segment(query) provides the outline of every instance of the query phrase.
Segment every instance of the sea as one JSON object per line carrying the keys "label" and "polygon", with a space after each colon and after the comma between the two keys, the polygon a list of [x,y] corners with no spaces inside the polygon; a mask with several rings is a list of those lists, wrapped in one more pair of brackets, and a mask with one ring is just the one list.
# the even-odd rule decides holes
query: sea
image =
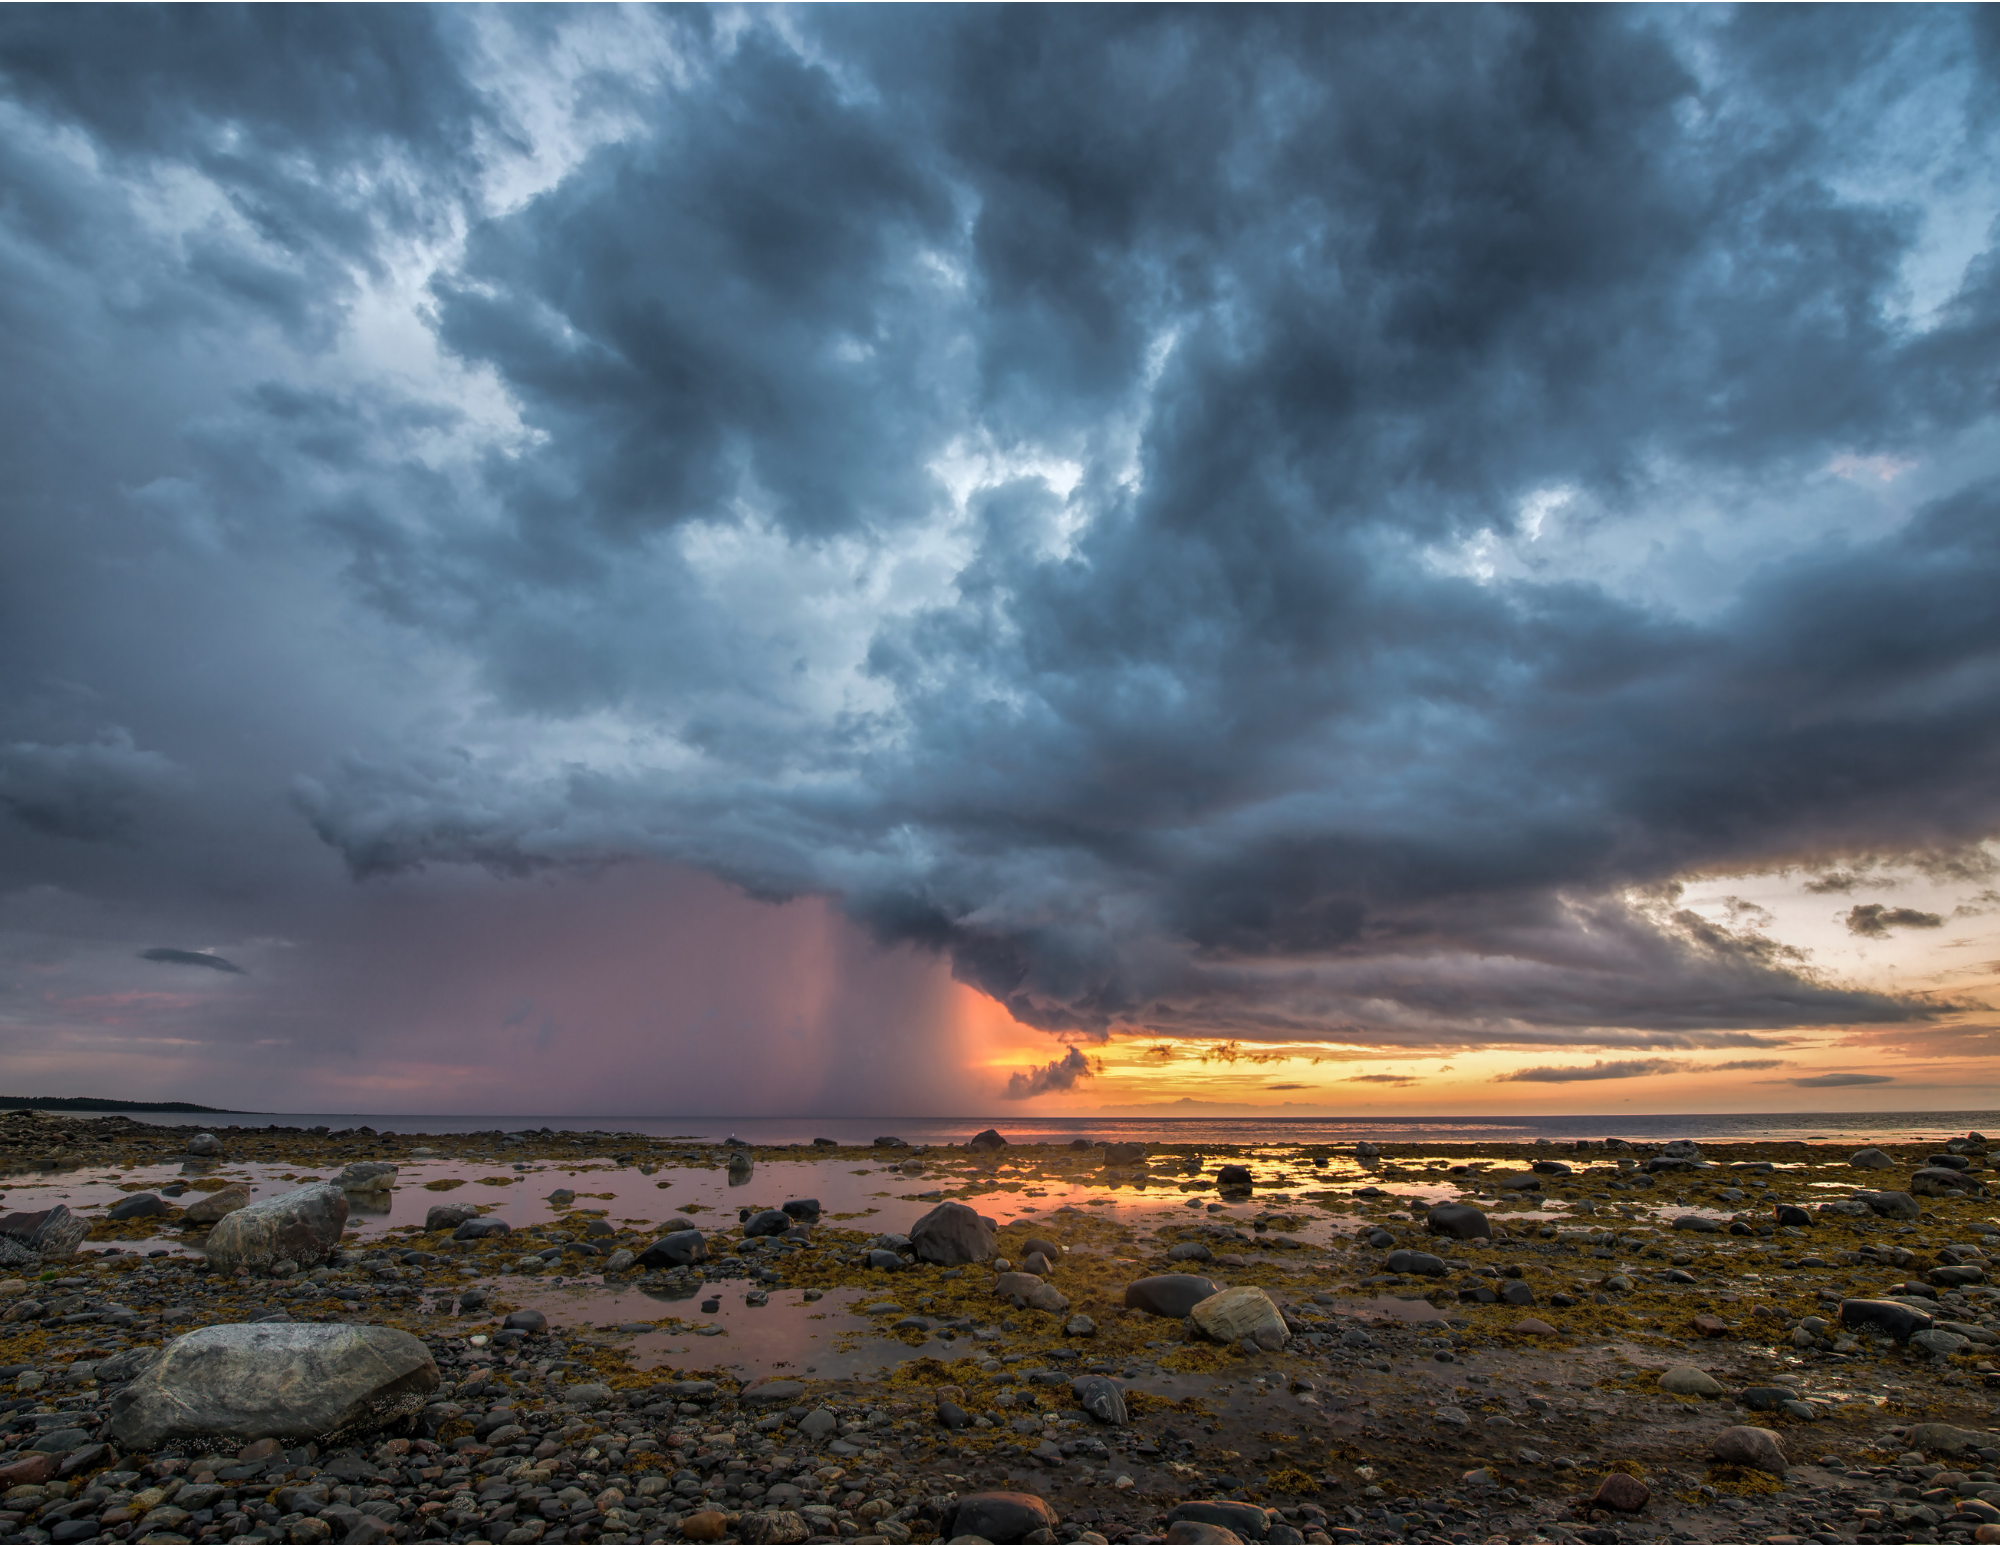
{"label": "sea", "polygon": [[117,1114],[154,1124],[186,1127],[271,1126],[444,1135],[486,1131],[596,1131],[709,1142],[735,1137],[758,1146],[805,1143],[819,1137],[861,1146],[890,1135],[914,1144],[958,1143],[993,1127],[1011,1143],[1066,1143],[1081,1138],[1105,1141],[1230,1146],[1354,1143],[1524,1143],[1617,1137],[1635,1141],[1762,1142],[1793,1140],[1868,1143],[1933,1141],[1973,1132],[2000,1133],[2000,1111],[1833,1113],[1336,1117],[1288,1116],[1109,1117],[1011,1115],[838,1118],[757,1116],[557,1116],[512,1114],[201,1112],[132,1110],[64,1113],[80,1116]]}

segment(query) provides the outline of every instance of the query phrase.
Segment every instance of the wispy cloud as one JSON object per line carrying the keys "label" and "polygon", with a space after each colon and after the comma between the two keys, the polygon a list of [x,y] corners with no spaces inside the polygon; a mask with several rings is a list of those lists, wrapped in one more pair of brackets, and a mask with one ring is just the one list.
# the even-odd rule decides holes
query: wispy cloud
{"label": "wispy cloud", "polygon": [[1585,1066],[1560,1066],[1527,1068],[1499,1075],[1496,1082],[1566,1083],[1624,1079],[1680,1071],[1683,1064],[1664,1059],[1637,1059],[1624,1061],[1598,1062]]}
{"label": "wispy cloud", "polygon": [[213,953],[168,947],[152,947],[139,951],[138,958],[153,962],[202,967],[230,974],[247,975],[243,969],[227,959]]}

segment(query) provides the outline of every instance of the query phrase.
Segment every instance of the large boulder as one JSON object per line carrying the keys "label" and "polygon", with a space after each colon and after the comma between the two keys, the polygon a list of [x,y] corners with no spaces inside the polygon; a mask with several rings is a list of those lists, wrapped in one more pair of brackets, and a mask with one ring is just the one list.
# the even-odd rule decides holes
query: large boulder
{"label": "large boulder", "polygon": [[1027,1306],[1052,1314],[1065,1313],[1069,1307],[1069,1299],[1051,1284],[1030,1272],[1006,1272],[996,1277],[995,1290],[998,1296],[1020,1298]]}
{"label": "large boulder", "polygon": [[418,1415],[440,1378],[425,1344],[409,1333],[384,1326],[279,1322],[211,1326],[180,1337],[165,1346],[156,1360],[110,1398],[107,1437],[123,1449],[145,1451],[167,1444],[192,1447],[203,1440],[223,1440],[232,1448],[271,1436],[288,1443],[324,1442],[373,1430],[398,1419]]}
{"label": "large boulder", "polygon": [[399,1173],[398,1165],[380,1161],[357,1161],[346,1166],[333,1182],[347,1192],[379,1192],[393,1189]]}
{"label": "large boulder", "polygon": [[1398,1248],[1389,1254],[1384,1264],[1386,1271],[1393,1273],[1406,1273],[1435,1277],[1441,1277],[1447,1274],[1448,1268],[1444,1260],[1431,1253]]}
{"label": "large boulder", "polygon": [[185,1151],[190,1156],[198,1158],[206,1158],[218,1156],[221,1152],[221,1145],[218,1138],[212,1133],[198,1132],[188,1140]]}
{"label": "large boulder", "polygon": [[[967,1143],[968,1148],[983,1151],[994,1151],[1009,1145],[1008,1141],[995,1129],[989,1128],[973,1136]],[[996,1540],[992,1545],[1001,1545]]]}
{"label": "large boulder", "polygon": [[963,1494],[958,1499],[950,1527],[944,1531],[947,1538],[972,1535],[996,1545],[1013,1545],[1040,1529],[1053,1530],[1059,1526],[1060,1519],[1045,1499],[1032,1493],[988,1491]]}
{"label": "large boulder", "polygon": [[1888,1299],[1847,1299],[1840,1304],[1839,1315],[1841,1326],[1851,1329],[1867,1329],[1888,1335],[1900,1342],[1907,1342],[1913,1334],[1930,1329],[1933,1323],[1932,1315],[1904,1303]]}
{"label": "large boulder", "polygon": [[810,1224],[817,1222],[821,1214],[821,1203],[816,1199],[792,1199],[783,1203],[780,1210],[800,1223]]}
{"label": "large boulder", "polygon": [[1861,1201],[1876,1215],[1899,1220],[1914,1221],[1920,1217],[1921,1210],[1914,1197],[1907,1192],[1894,1191],[1857,1190],[1853,1199]]}
{"label": "large boulder", "polygon": [[1543,1187],[1542,1178],[1533,1172],[1500,1173],[1496,1178],[1500,1190],[1513,1192],[1540,1191]]}
{"label": "large boulder", "polygon": [[790,1214],[778,1209],[769,1209],[754,1214],[743,1223],[742,1230],[744,1238],[768,1237],[786,1234],[794,1224]]}
{"label": "large boulder", "polygon": [[1086,1375],[1071,1380],[1071,1390],[1080,1407],[1100,1423],[1117,1426],[1127,1425],[1129,1418],[1121,1387],[1112,1379],[1099,1375]]}
{"label": "large boulder", "polygon": [[955,1266],[980,1263],[992,1259],[996,1252],[995,1236],[996,1224],[965,1204],[945,1201],[927,1213],[911,1227],[908,1236],[912,1252],[921,1260],[944,1266]]}
{"label": "large boulder", "polygon": [[1910,1449],[1931,1453],[1953,1455],[1971,1452],[1993,1445],[1996,1441],[1993,1434],[1962,1429],[1946,1423],[1919,1423],[1909,1429],[1905,1439]]}
{"label": "large boulder", "polygon": [[1164,1545],[1244,1545],[1243,1538],[1225,1527],[1182,1518],[1171,1523],[1164,1537]]}
{"label": "large boulder", "polygon": [[1781,1476],[1787,1473],[1788,1463],[1779,1435],[1767,1429],[1747,1426],[1732,1426],[1720,1433],[1712,1444],[1711,1457],[1720,1463],[1761,1470]]}
{"label": "large boulder", "polygon": [[1220,1167],[1216,1174],[1216,1184],[1220,1189],[1229,1190],[1250,1189],[1253,1184],[1253,1174],[1247,1165],[1229,1164]]}
{"label": "large boulder", "polygon": [[1676,1139],[1668,1142],[1661,1148],[1661,1156],[1669,1158],[1696,1161],[1702,1157],[1698,1144],[1690,1139]]}
{"label": "large boulder", "polygon": [[1252,1286],[1229,1287],[1203,1299],[1190,1310],[1189,1318],[1196,1330],[1208,1339],[1226,1344],[1234,1344],[1247,1339],[1266,1351],[1281,1351],[1291,1337],[1282,1315],[1263,1289]]}
{"label": "large boulder", "polygon": [[635,1265],[645,1270],[659,1270],[694,1264],[705,1260],[707,1254],[704,1236],[698,1228],[673,1231],[656,1239],[636,1257]]}
{"label": "large boulder", "polygon": [[72,1255],[88,1231],[89,1224],[64,1205],[39,1211],[0,1215],[0,1238],[18,1247],[16,1255],[41,1260],[55,1259]]}
{"label": "large boulder", "polygon": [[1910,1191],[1913,1196],[1953,1196],[1958,1195],[1979,1196],[1984,1189],[1972,1175],[1953,1168],[1935,1166],[1918,1169],[1911,1176]]}
{"label": "large boulder", "polygon": [[189,1227],[210,1227],[228,1214],[248,1206],[251,1200],[251,1190],[245,1185],[239,1183],[229,1185],[200,1197],[182,1211],[180,1222]]}
{"label": "large boulder", "polygon": [[1892,1169],[1896,1167],[1894,1160],[1878,1148],[1868,1148],[1854,1153],[1848,1161],[1851,1167],[1874,1170]]}
{"label": "large boulder", "polygon": [[1104,1167],[1131,1167],[1144,1164],[1147,1146],[1142,1142],[1108,1143],[1104,1146]]}
{"label": "large boulder", "polygon": [[430,1206],[426,1213],[424,1228],[425,1232],[433,1232],[453,1230],[479,1216],[477,1207],[469,1203],[441,1203]]}
{"label": "large boulder", "polygon": [[1123,1297],[1123,1306],[1163,1317],[1185,1318],[1197,1304],[1222,1291],[1220,1284],[1203,1277],[1187,1274],[1167,1274],[1140,1279],[1127,1285]]}
{"label": "large boulder", "polygon": [[453,1229],[451,1237],[454,1241],[475,1243],[489,1239],[504,1238],[512,1233],[511,1225],[502,1218],[475,1215],[462,1221]]}
{"label": "large boulder", "polygon": [[345,1194],[336,1184],[313,1184],[250,1203],[221,1217],[207,1236],[203,1247],[211,1269],[227,1273],[243,1267],[253,1272],[267,1271],[280,1260],[306,1266],[322,1263],[338,1245],[350,1209]]}
{"label": "large boulder", "polygon": [[1186,1521],[1228,1530],[1246,1541],[1264,1539],[1270,1526],[1271,1518],[1264,1508],[1251,1503],[1226,1500],[1192,1500],[1177,1504],[1168,1515],[1169,1521],[1175,1523]]}
{"label": "large boulder", "polygon": [[105,1215],[112,1221],[123,1221],[164,1216],[174,1210],[158,1194],[150,1192],[142,1192],[124,1198],[110,1207]]}

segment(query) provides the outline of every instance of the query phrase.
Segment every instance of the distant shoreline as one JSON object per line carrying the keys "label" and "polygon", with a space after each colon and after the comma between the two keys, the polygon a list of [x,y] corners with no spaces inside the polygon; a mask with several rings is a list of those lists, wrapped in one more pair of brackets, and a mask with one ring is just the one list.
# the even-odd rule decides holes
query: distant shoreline
{"label": "distant shoreline", "polygon": [[249,1114],[253,1113],[178,1101],[144,1102],[85,1097],[22,1097],[0,1096],[0,1109],[38,1109],[56,1111],[154,1111],[190,1114]]}

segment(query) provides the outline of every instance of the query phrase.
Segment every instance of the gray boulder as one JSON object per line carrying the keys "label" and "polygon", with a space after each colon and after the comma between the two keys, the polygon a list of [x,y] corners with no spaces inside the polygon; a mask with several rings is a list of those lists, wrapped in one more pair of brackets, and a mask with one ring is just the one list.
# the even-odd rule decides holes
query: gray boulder
{"label": "gray boulder", "polygon": [[1221,1291],[1220,1285],[1204,1277],[1185,1274],[1168,1274],[1137,1280],[1127,1285],[1123,1299],[1124,1306],[1164,1317],[1185,1318],[1198,1303]]}
{"label": "gray boulder", "polygon": [[1910,1192],[1915,1196],[1952,1196],[1956,1195],[1979,1196],[1984,1189],[1972,1175],[1956,1169],[1939,1166],[1918,1169],[1911,1175]]}
{"label": "gray boulder", "polygon": [[788,1232],[792,1226],[792,1217],[782,1210],[770,1209],[755,1214],[743,1224],[742,1231],[745,1238],[764,1237],[782,1235]]}
{"label": "gray boulder", "polygon": [[282,1323],[214,1325],[180,1337],[110,1399],[107,1437],[123,1449],[141,1451],[219,1439],[234,1447],[270,1436],[287,1442],[328,1441],[371,1431],[393,1421],[419,1414],[440,1377],[422,1341],[406,1332],[378,1325]]}
{"label": "gray boulder", "polygon": [[245,1185],[233,1184],[204,1195],[183,1210],[180,1221],[184,1225],[197,1228],[210,1227],[228,1214],[249,1205],[252,1191]]}
{"label": "gray boulder", "polygon": [[1211,1259],[1211,1253],[1205,1245],[1197,1241],[1183,1241],[1171,1247],[1167,1253],[1168,1260],[1173,1262],[1192,1261],[1202,1262]]}
{"label": "gray boulder", "polygon": [[378,1161],[357,1161],[346,1166],[333,1182],[348,1192],[378,1192],[393,1189],[399,1172],[397,1164]]}
{"label": "gray boulder", "polygon": [[1500,1189],[1511,1192],[1539,1191],[1543,1188],[1541,1177],[1533,1172],[1504,1173],[1496,1178]]}
{"label": "gray boulder", "polygon": [[1186,1521],[1228,1530],[1244,1540],[1260,1540],[1266,1537],[1270,1524],[1270,1515],[1261,1507],[1250,1503],[1225,1500],[1197,1500],[1180,1503],[1168,1515],[1170,1522],[1176,1523]]}
{"label": "gray boulder", "polygon": [[191,1137],[186,1146],[186,1153],[194,1157],[215,1157],[221,1152],[220,1142],[213,1133],[201,1132]]}
{"label": "gray boulder", "polygon": [[1427,1231],[1456,1239],[1492,1238],[1492,1230],[1487,1215],[1479,1208],[1469,1204],[1447,1203],[1431,1207],[1425,1218]]}
{"label": "gray boulder", "polygon": [[46,1210],[0,1215],[0,1242],[15,1247],[9,1254],[13,1262],[25,1265],[37,1260],[50,1260],[72,1255],[88,1231],[89,1224],[64,1205],[59,1204]]}
{"label": "gray boulder", "polygon": [[944,1266],[957,1266],[988,1261],[996,1254],[995,1223],[961,1202],[944,1202],[927,1213],[910,1228],[908,1237],[911,1250],[920,1260]]}
{"label": "gray boulder", "polygon": [[1914,1197],[1907,1192],[1861,1190],[1854,1193],[1854,1199],[1864,1202],[1872,1212],[1879,1216],[1915,1222],[1920,1216],[1921,1209]]}
{"label": "gray boulder", "polygon": [[1787,1473],[1788,1463],[1779,1435],[1767,1429],[1747,1426],[1734,1426],[1726,1429],[1715,1438],[1710,1455],[1721,1463],[1757,1469],[1781,1476]]}
{"label": "gray boulder", "polygon": [[156,1193],[145,1192],[126,1197],[108,1209],[106,1217],[115,1221],[164,1216],[173,1209]]}
{"label": "gray boulder", "polygon": [[1391,1252],[1384,1263],[1385,1269],[1392,1273],[1405,1273],[1435,1277],[1441,1277],[1447,1274],[1448,1268],[1445,1262],[1437,1256],[1426,1252],[1400,1249]]}
{"label": "gray boulder", "polygon": [[203,1247],[211,1269],[229,1273],[241,1266],[258,1273],[285,1259],[303,1266],[319,1264],[337,1247],[349,1213],[347,1198],[338,1186],[323,1183],[306,1186],[251,1203],[222,1217],[208,1234]]}
{"label": "gray boulder", "polygon": [[1867,1329],[1888,1335],[1900,1342],[1907,1342],[1913,1334],[1932,1328],[1932,1315],[1904,1303],[1888,1299],[1848,1299],[1841,1303],[1839,1311],[1840,1324],[1851,1329]]}
{"label": "gray boulder", "polygon": [[1701,1157],[1701,1150],[1696,1142],[1686,1139],[1676,1139],[1668,1142],[1660,1149],[1663,1157],[1698,1161]]}
{"label": "gray boulder", "polygon": [[1250,1189],[1253,1184],[1253,1174],[1247,1166],[1234,1164],[1220,1166],[1216,1174],[1216,1185],[1221,1189]]}
{"label": "gray boulder", "polygon": [[1071,1380],[1071,1390],[1080,1407],[1100,1423],[1117,1426],[1127,1425],[1129,1418],[1121,1387],[1112,1379],[1096,1375],[1087,1375]]}
{"label": "gray boulder", "polygon": [[821,1203],[816,1199],[793,1199],[783,1203],[780,1210],[797,1221],[808,1224],[817,1222],[821,1214]]}
{"label": "gray boulder", "polygon": [[[995,1129],[989,1128],[973,1136],[967,1143],[968,1148],[984,1151],[994,1151],[1009,1145],[1007,1140]],[[1001,1545],[996,1540],[993,1545]]]}
{"label": "gray boulder", "polygon": [[1877,1148],[1868,1148],[1854,1153],[1848,1161],[1851,1167],[1875,1170],[1894,1169],[1896,1165],[1893,1159]]}
{"label": "gray boulder", "polygon": [[995,1282],[995,1293],[1002,1297],[1019,1297],[1029,1307],[1053,1314],[1065,1313],[1069,1307],[1069,1299],[1051,1284],[1029,1272],[1007,1272],[999,1275]]}
{"label": "gray boulder", "polygon": [[1244,1545],[1242,1537],[1225,1527],[1189,1519],[1181,1519],[1171,1523],[1164,1537],[1165,1545]]}
{"label": "gray boulder", "polygon": [[453,1229],[452,1238],[457,1241],[477,1241],[508,1236],[512,1231],[511,1226],[504,1219],[474,1215],[462,1221]]}
{"label": "gray boulder", "polygon": [[694,1264],[705,1260],[707,1255],[704,1237],[698,1229],[687,1229],[668,1233],[655,1240],[636,1257],[636,1265],[642,1269],[655,1270]]}
{"label": "gray boulder", "polygon": [[973,1535],[997,1545],[1014,1545],[1038,1530],[1058,1528],[1060,1520],[1046,1499],[1032,1493],[988,1491],[965,1494],[959,1498],[947,1536]]}
{"label": "gray boulder", "polygon": [[442,1203],[431,1206],[427,1211],[424,1226],[425,1232],[453,1230],[478,1216],[477,1207],[468,1203]]}
{"label": "gray boulder", "polygon": [[1144,1164],[1146,1145],[1142,1142],[1107,1143],[1104,1148],[1104,1167],[1130,1167]]}

